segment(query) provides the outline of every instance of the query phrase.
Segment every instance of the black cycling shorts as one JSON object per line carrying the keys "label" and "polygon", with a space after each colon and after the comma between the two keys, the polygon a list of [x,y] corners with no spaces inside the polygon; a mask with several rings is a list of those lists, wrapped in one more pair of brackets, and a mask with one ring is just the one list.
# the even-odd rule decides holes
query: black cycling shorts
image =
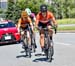
{"label": "black cycling shorts", "polygon": [[45,23],[39,22],[38,26],[42,28],[44,28],[48,26],[49,25],[53,26],[52,25],[50,20],[49,22]]}
{"label": "black cycling shorts", "polygon": [[29,31],[29,29],[30,25],[29,27],[27,26],[25,27],[19,27],[24,31],[25,30]]}

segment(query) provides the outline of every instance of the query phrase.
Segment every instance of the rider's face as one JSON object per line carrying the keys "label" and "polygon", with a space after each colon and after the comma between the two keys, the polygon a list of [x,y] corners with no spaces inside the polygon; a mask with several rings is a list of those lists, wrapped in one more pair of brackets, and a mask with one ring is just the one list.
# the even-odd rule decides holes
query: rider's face
{"label": "rider's face", "polygon": [[46,17],[46,12],[42,12],[42,16],[45,17]]}
{"label": "rider's face", "polygon": [[27,18],[28,17],[23,17],[23,20],[26,20]]}

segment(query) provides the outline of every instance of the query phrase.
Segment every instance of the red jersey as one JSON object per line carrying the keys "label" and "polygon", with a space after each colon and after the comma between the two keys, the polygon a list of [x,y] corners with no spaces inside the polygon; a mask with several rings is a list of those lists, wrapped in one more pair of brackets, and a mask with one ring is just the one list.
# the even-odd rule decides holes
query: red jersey
{"label": "red jersey", "polygon": [[55,21],[56,23],[55,18],[51,12],[47,11],[46,15],[47,16],[43,17],[41,12],[38,13],[36,17],[36,24],[38,25],[39,22],[46,23],[47,23],[48,20],[52,19],[54,23]]}

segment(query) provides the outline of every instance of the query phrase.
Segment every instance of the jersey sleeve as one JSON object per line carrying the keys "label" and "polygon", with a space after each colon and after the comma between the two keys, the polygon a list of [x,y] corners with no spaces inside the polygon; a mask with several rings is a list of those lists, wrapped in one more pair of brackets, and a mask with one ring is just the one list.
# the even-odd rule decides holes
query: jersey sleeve
{"label": "jersey sleeve", "polygon": [[50,18],[55,18],[53,14],[50,12],[48,13]]}

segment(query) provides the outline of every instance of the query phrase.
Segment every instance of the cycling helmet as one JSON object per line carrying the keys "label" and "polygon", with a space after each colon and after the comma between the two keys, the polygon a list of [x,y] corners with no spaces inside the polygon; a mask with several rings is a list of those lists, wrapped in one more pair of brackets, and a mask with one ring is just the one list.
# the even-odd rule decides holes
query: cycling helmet
{"label": "cycling helmet", "polygon": [[21,16],[22,17],[28,17],[28,15],[26,11],[22,11]]}
{"label": "cycling helmet", "polygon": [[44,4],[40,6],[40,11],[43,12],[47,12],[47,5]]}
{"label": "cycling helmet", "polygon": [[31,14],[31,10],[28,8],[27,8],[24,10],[28,13],[29,17]]}

